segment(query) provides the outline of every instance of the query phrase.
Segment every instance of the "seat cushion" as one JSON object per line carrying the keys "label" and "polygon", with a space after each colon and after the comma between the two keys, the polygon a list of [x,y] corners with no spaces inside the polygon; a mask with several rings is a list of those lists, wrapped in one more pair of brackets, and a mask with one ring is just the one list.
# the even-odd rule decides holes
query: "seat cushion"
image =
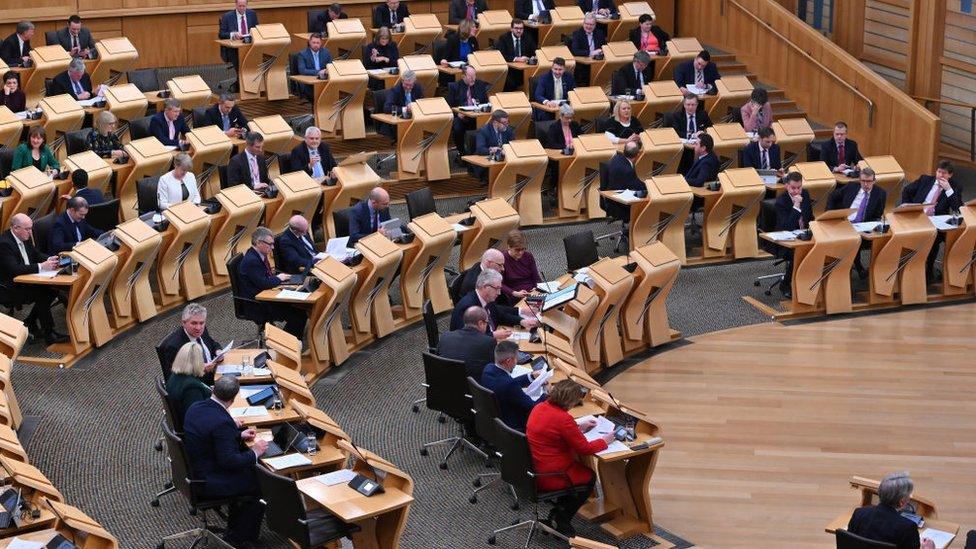
{"label": "seat cushion", "polygon": [[353,532],[358,531],[360,527],[345,523],[334,515],[323,509],[318,509],[308,513],[307,517],[308,523],[310,541],[312,546],[317,546],[348,535]]}

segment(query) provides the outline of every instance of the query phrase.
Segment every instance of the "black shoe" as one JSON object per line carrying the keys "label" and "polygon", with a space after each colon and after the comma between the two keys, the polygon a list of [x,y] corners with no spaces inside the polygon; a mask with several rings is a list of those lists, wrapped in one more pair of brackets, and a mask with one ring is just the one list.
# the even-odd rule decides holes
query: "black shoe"
{"label": "black shoe", "polygon": [[43,336],[45,341],[48,345],[55,344],[63,343],[67,343],[69,340],[68,336],[60,333],[52,329],[47,333]]}

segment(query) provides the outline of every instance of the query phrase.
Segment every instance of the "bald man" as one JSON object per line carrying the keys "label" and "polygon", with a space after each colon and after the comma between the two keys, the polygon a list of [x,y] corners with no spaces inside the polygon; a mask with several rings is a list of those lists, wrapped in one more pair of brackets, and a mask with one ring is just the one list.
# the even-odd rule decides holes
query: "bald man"
{"label": "bald man", "polygon": [[349,238],[348,247],[353,247],[358,240],[373,233],[378,232],[386,234],[380,224],[391,219],[389,211],[390,198],[388,192],[381,187],[376,187],[371,191],[366,200],[361,201],[351,208],[349,218]]}
{"label": "bald man", "polygon": [[57,269],[58,257],[42,255],[31,242],[33,220],[25,214],[16,214],[11,219],[9,229],[0,235],[0,291],[4,296],[4,303],[14,305],[33,303],[31,313],[24,321],[30,333],[31,339],[43,338],[47,344],[61,343],[69,341],[66,335],[55,332],[53,318],[51,312],[51,305],[57,295],[46,286],[14,283],[13,279],[17,276],[27,274],[36,274],[42,270],[49,271]]}
{"label": "bald man", "polygon": [[303,217],[298,214],[289,219],[288,228],[276,238],[277,259],[281,261],[277,268],[283,272],[304,274],[309,272],[317,261],[315,257],[318,252],[315,247],[309,229],[309,222]]}
{"label": "bald man", "polygon": [[[463,273],[464,278],[460,288],[460,296],[466,295],[475,288],[477,278],[483,270],[491,269],[499,272],[503,272],[505,263],[503,252],[494,248],[488,248],[482,255],[480,263],[472,267]],[[513,305],[511,301],[504,293],[495,301],[501,305]]]}
{"label": "bald man", "polygon": [[481,375],[485,365],[493,361],[494,350],[496,345],[495,337],[486,334],[488,323],[488,315],[484,308],[479,306],[472,306],[464,311],[463,316],[464,327],[447,332],[440,336],[437,354],[442,357],[451,359],[464,361],[467,375],[477,380],[481,380]]}

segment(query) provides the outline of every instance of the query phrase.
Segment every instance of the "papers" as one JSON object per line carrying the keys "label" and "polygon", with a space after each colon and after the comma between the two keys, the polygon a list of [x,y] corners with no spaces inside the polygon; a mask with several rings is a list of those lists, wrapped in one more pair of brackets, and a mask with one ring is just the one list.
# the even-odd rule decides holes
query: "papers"
{"label": "papers", "polygon": [[59,270],[50,270],[52,271],[44,270],[40,270],[36,275],[43,278],[53,278],[57,276],[60,272]]}
{"label": "papers", "polygon": [[153,223],[158,223],[156,224],[163,222],[165,218],[162,214],[158,213],[154,213],[151,218]]}
{"label": "papers", "polygon": [[232,374],[240,374],[242,370],[242,365],[238,364],[219,364],[216,369],[216,373],[221,375]]}
{"label": "papers", "polygon": [[604,434],[612,432],[616,429],[616,425],[605,417],[601,415],[599,416],[587,415],[576,420],[578,425],[588,420],[596,420],[597,422],[595,427],[583,434],[587,441],[592,441],[602,437]]}
{"label": "papers", "polygon": [[689,84],[685,86],[688,91],[697,95],[702,95],[708,92],[708,88],[700,88],[693,84]]}
{"label": "papers", "polygon": [[451,61],[447,63],[449,64],[448,65],[453,68],[459,68],[467,63],[464,61]]}
{"label": "papers", "polygon": [[928,216],[934,226],[939,230],[950,230],[955,229],[959,226],[948,223],[950,222],[948,221],[954,217],[951,215],[935,215],[933,216]]}
{"label": "papers", "polygon": [[456,224],[452,224],[452,228],[457,232],[463,232],[471,229],[473,227],[459,224],[460,223],[454,223]]}
{"label": "papers", "polygon": [[232,418],[258,417],[267,415],[267,409],[262,406],[247,406],[243,407],[233,407],[228,410]]}
{"label": "papers", "polygon": [[751,140],[755,141],[756,140],[758,139],[758,133],[756,132],[745,132],[747,137]]}
{"label": "papers", "polygon": [[24,119],[26,119],[28,115],[26,111],[15,112],[14,114],[17,118]]}
{"label": "papers", "polygon": [[789,241],[796,240],[797,231],[776,231],[774,232],[770,232],[764,233],[767,237],[777,242],[782,241]]}
{"label": "papers", "polygon": [[328,257],[328,254],[324,252],[317,252],[312,258],[316,261],[320,261],[324,259],[326,257]]}
{"label": "papers", "polygon": [[178,147],[176,146],[163,146],[164,149],[168,151],[176,151]]}
{"label": "papers", "polygon": [[265,464],[276,470],[280,470],[294,467],[311,465],[312,461],[307,457],[299,453],[293,453],[263,460]]}
{"label": "papers", "polygon": [[45,544],[41,542],[29,541],[23,540],[17,537],[16,537],[11,540],[7,546],[8,549],[44,549]]}
{"label": "papers", "polygon": [[628,202],[631,202],[639,200],[634,191],[627,189],[629,190],[618,191],[615,196],[620,200]]}
{"label": "papers", "polygon": [[239,393],[241,397],[245,399],[270,387],[273,387],[273,385],[251,385],[247,386],[241,387]]}
{"label": "papers", "polygon": [[539,400],[543,393],[545,383],[554,376],[554,370],[544,370],[541,374],[532,381],[529,386],[522,390],[533,400]]}
{"label": "papers", "polygon": [[761,175],[760,177],[765,185],[770,186],[776,186],[779,182],[779,177],[775,175]]}
{"label": "papers", "polygon": [[697,138],[693,138],[689,139],[686,138],[681,140],[684,145],[692,145],[698,143],[699,140]]}
{"label": "papers", "polygon": [[597,453],[596,455],[602,455],[620,452],[626,451],[630,451],[629,447],[617,440],[614,440],[609,444],[607,449]]}
{"label": "papers", "polygon": [[393,218],[383,222],[380,225],[388,238],[393,239],[398,238],[403,235],[402,224],[399,218]]}
{"label": "papers", "polygon": [[592,288],[595,282],[585,273],[578,271],[573,277],[574,280],[587,286]]}
{"label": "papers", "polygon": [[103,100],[103,98],[99,96],[95,96],[86,100],[78,100],[77,102],[80,106],[85,107],[92,107]]}
{"label": "papers", "polygon": [[380,68],[378,69],[367,69],[367,73],[373,75],[381,75],[389,72],[389,70],[387,69]]}
{"label": "papers", "polygon": [[510,372],[511,377],[515,378],[531,373],[532,371],[531,367],[526,365],[516,365],[513,369],[511,373]]}
{"label": "papers", "polygon": [[304,292],[284,289],[280,290],[276,297],[282,299],[287,299],[304,300],[308,298],[311,294],[310,292]]}
{"label": "papers", "polygon": [[326,250],[324,253],[316,254],[316,260],[320,260],[319,255],[323,258],[327,255],[341,262],[347,259],[357,251],[353,248],[349,248],[348,245],[349,237],[333,238],[329,239],[326,246]]}
{"label": "papers", "polygon": [[222,349],[217,352],[215,358],[214,356],[214,360],[215,360],[223,356],[233,348],[234,341],[232,340]]}
{"label": "papers", "polygon": [[856,231],[861,232],[871,232],[880,225],[880,222],[870,221],[872,222],[866,222],[852,223],[852,225]]}
{"label": "papers", "polygon": [[536,288],[541,291],[545,293],[550,293],[554,292],[558,290],[561,282],[557,281],[544,282],[536,284]]}
{"label": "papers", "polygon": [[[511,333],[511,335],[506,339],[513,341],[530,340],[531,336],[530,332],[524,331],[516,331]],[[528,318],[534,318],[533,316]]]}
{"label": "papers", "polygon": [[922,539],[928,538],[934,542],[936,549],[943,549],[950,544],[956,535],[948,532],[937,530],[933,528],[927,528],[921,532],[920,537]]}
{"label": "papers", "polygon": [[343,469],[336,471],[314,477],[317,481],[327,486],[331,486],[348,482],[356,477],[356,473],[349,469]]}
{"label": "papers", "polygon": [[271,376],[271,370],[267,368],[252,368],[251,376]]}

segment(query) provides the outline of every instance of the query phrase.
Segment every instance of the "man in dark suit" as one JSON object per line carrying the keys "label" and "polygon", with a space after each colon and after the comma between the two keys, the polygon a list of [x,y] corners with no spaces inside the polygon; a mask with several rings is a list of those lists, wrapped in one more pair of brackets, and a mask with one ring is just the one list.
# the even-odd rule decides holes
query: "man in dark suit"
{"label": "man in dark suit", "polygon": [[[529,58],[534,56],[536,51],[536,42],[530,35],[525,33],[525,25],[522,19],[514,18],[510,25],[511,31],[502,35],[495,43],[495,47],[503,56],[506,62],[517,62],[522,63],[527,62]],[[505,92],[520,89],[524,80],[523,71],[509,67],[504,88]]]}
{"label": "man in dark suit", "polygon": [[[946,215],[960,210],[962,206],[961,187],[953,178],[954,166],[950,161],[942,160],[937,166],[935,175],[922,175],[913,182],[905,186],[902,191],[901,202],[913,204],[932,204],[926,207],[925,212],[928,216],[939,215]],[[935,279],[934,262],[937,257],[941,245],[945,240],[944,233],[938,232],[927,259],[926,268],[926,278],[931,281]]]}
{"label": "man in dark suit", "polygon": [[514,138],[514,131],[509,125],[509,116],[506,111],[499,109],[492,112],[490,121],[476,132],[475,147],[474,154],[481,155],[487,155],[492,154],[501,149],[502,145],[510,143]]}
{"label": "man in dark suit", "polygon": [[264,140],[263,135],[257,132],[249,132],[245,141],[245,150],[231,158],[227,166],[227,179],[228,186],[243,184],[256,191],[264,189],[270,185],[270,179],[264,158],[263,147]]}
{"label": "man in dark suit", "polygon": [[698,96],[689,93],[684,95],[682,108],[672,115],[672,127],[679,136],[686,140],[685,147],[677,169],[678,173],[685,174],[690,167],[696,157],[693,153],[695,144],[687,141],[700,137],[705,134],[705,130],[713,125],[706,111],[700,108],[700,102]]}
{"label": "man in dark suit", "polygon": [[51,305],[57,294],[46,286],[14,283],[13,279],[17,276],[27,274],[36,274],[42,270],[47,271],[57,270],[58,256],[48,257],[40,253],[31,242],[33,222],[27,214],[19,213],[11,217],[9,229],[0,235],[0,291],[3,295],[4,303],[15,305],[33,303],[32,311],[24,321],[31,335],[31,341],[36,338],[43,338],[47,344],[60,343],[68,341],[66,336],[55,331],[53,318],[51,312]]}
{"label": "man in dark suit", "polygon": [[485,0],[451,0],[449,8],[449,24],[456,24],[465,18],[477,22],[477,15],[482,12],[489,10]]}
{"label": "man in dark suit", "polygon": [[555,5],[554,0],[516,0],[515,9],[515,17],[524,20],[537,21],[540,14],[549,12],[554,9]]}
{"label": "man in dark suit", "polygon": [[[389,90],[386,96],[383,112],[400,116],[409,111],[409,107],[410,103],[418,99],[424,98],[424,92],[422,87],[417,81],[417,77],[415,72],[411,70],[407,70],[401,76],[401,82]],[[393,139],[397,139],[396,128],[386,124],[382,124],[378,129],[379,133],[382,133]]]}
{"label": "man in dark suit", "polygon": [[613,0],[577,0],[577,4],[584,13],[594,13],[603,16],[608,16],[612,13],[617,13],[618,9]]}
{"label": "man in dark suit", "polygon": [[372,27],[375,28],[387,27],[392,31],[395,25],[403,23],[403,20],[410,15],[409,8],[398,0],[387,0],[385,5],[378,6],[373,12]]}
{"label": "man in dark suit", "polygon": [[[555,57],[550,71],[539,77],[532,95],[531,100],[549,106],[557,105],[561,101],[567,101],[569,91],[575,89],[575,81],[572,75],[565,72],[566,61],[560,57]],[[554,114],[534,108],[534,115],[536,120],[551,120],[555,118]]]}
{"label": "man in dark suit", "polygon": [[[859,183],[850,183],[833,191],[828,199],[827,210],[844,209],[852,209],[857,210],[847,217],[853,223],[879,221],[883,217],[886,200],[886,191],[875,185],[876,173],[870,168],[864,168],[859,175]],[[861,279],[866,279],[868,272],[861,262],[860,251],[855,257],[853,267]],[[870,242],[864,241],[861,245],[861,249],[870,249]]]}
{"label": "man in dark suit", "polygon": [[913,483],[907,472],[888,474],[881,481],[878,488],[879,504],[855,509],[847,526],[847,532],[875,541],[891,544],[898,549],[935,549],[934,541],[927,538],[920,540],[918,528],[914,522],[901,515],[902,510],[908,508],[914,488]]}
{"label": "man in dark suit", "polygon": [[502,278],[500,272],[493,269],[483,269],[478,276],[475,289],[464,296],[456,305],[452,313],[450,329],[454,330],[463,327],[463,314],[470,307],[474,306],[483,307],[488,313],[488,325],[484,333],[491,335],[500,340],[506,339],[511,335],[511,331],[501,326],[521,326],[525,328],[531,328],[538,325],[538,321],[534,318],[522,319],[517,308],[499,305],[496,301],[501,294]]}
{"label": "man in dark suit", "polygon": [[67,26],[58,30],[56,34],[57,42],[72,56],[86,59],[94,57],[96,51],[95,42],[89,29],[83,27],[81,18],[77,15],[71,15],[67,22]]}
{"label": "man in dark suit", "polygon": [[0,57],[9,67],[19,67],[30,61],[30,57],[31,45],[30,41],[35,32],[35,25],[31,22],[26,20],[18,22],[15,32],[4,39],[0,46]]}
{"label": "man in dark suit", "polygon": [[494,354],[494,362],[485,366],[481,377],[480,384],[494,393],[499,409],[499,417],[509,428],[524,432],[529,414],[537,403],[544,401],[544,396],[537,401],[532,400],[522,389],[530,384],[533,378],[538,376],[542,371],[534,372],[517,377],[512,377],[511,373],[517,363],[518,349],[518,344],[512,341],[502,341],[497,344]]}
{"label": "man in dark suit", "polygon": [[226,91],[220,94],[218,102],[207,109],[204,115],[204,125],[215,125],[221,128],[228,137],[235,138],[240,138],[245,128],[247,128],[248,121],[236,103],[234,96]]}
{"label": "man in dark suit", "polygon": [[782,164],[780,147],[775,142],[775,134],[771,128],[765,127],[758,130],[757,134],[759,139],[751,143],[742,149],[741,154],[741,167],[745,168],[750,167],[759,170],[782,170]]}
{"label": "man in dark suit", "polygon": [[[627,142],[622,153],[617,153],[611,158],[608,170],[607,190],[618,191],[623,190],[646,191],[646,185],[636,174],[635,163],[640,151],[640,144],[636,142]],[[623,221],[625,225],[630,222],[630,207],[612,200],[604,200],[604,209],[609,216]],[[626,243],[628,233],[624,229],[622,240]]]}
{"label": "man in dark suit", "polygon": [[[459,296],[463,297],[476,289],[478,277],[485,270],[494,270],[500,273],[504,272],[505,262],[504,253],[496,248],[488,248],[483,253],[479,263],[461,273],[462,278],[459,290]],[[515,303],[509,296],[504,293],[500,293],[494,302],[496,306],[511,308],[509,312],[513,315],[519,313],[515,308]]]}
{"label": "man in dark suit", "polygon": [[[463,68],[462,80],[448,84],[447,98],[448,104],[452,107],[477,106],[488,102],[488,93],[490,86],[487,82],[478,79],[475,67],[468,65]],[[475,119],[455,114],[452,127],[452,135],[459,154],[467,154],[464,144],[464,138],[465,132],[475,127]]]}
{"label": "man in dark suit", "polygon": [[334,168],[338,165],[331,151],[329,145],[322,140],[321,130],[313,125],[306,129],[304,136],[304,142],[294,147],[290,154],[289,163],[293,169],[301,169],[317,180],[321,181],[325,178],[335,178]]}
{"label": "man in dark suit", "polygon": [[80,58],[73,58],[71,61],[67,70],[56,75],[53,79],[50,87],[52,95],[70,94],[75,100],[87,100],[93,98],[93,89],[90,76],[85,72],[86,68],[84,60]]}
{"label": "man in dark suit", "polygon": [[[802,188],[802,175],[798,172],[791,172],[785,177],[786,189],[776,200],[774,207],[776,214],[776,231],[791,231],[808,229],[810,223],[814,218],[811,199],[808,192]],[[786,259],[785,275],[780,284],[780,290],[787,299],[791,298],[791,281],[793,269],[793,251],[789,249],[781,249],[781,257]]]}
{"label": "man in dark suit", "polygon": [[[602,48],[606,43],[606,33],[601,29],[597,27],[595,14],[587,13],[584,17],[582,27],[572,33],[569,48],[574,56],[592,58],[602,53]],[[577,63],[575,69],[575,79],[581,83],[588,83],[590,74],[589,64]]]}
{"label": "man in dark suit", "polygon": [[307,30],[311,33],[318,33],[324,36],[328,36],[328,23],[336,21],[340,19],[348,19],[348,15],[342,12],[342,6],[338,3],[333,3],[327,10],[323,12],[313,21],[312,26]]}
{"label": "man in dark suit", "polygon": [[714,141],[711,135],[706,134],[702,134],[694,146],[694,160],[684,176],[689,185],[697,187],[702,187],[708,182],[717,180],[720,165],[717,156],[713,153]]}
{"label": "man in dark suit", "polygon": [[176,329],[161,342],[157,347],[162,370],[164,375],[164,380],[168,380],[171,373],[172,365],[180,348],[187,343],[193,341],[199,344],[203,353],[204,367],[204,376],[200,379],[208,385],[212,385],[214,380],[214,371],[217,365],[223,361],[223,357],[218,357],[218,353],[224,347],[211,337],[206,327],[207,315],[207,308],[197,303],[190,303],[184,307],[181,316],[181,327]]}
{"label": "man in dark suit", "polygon": [[282,272],[308,274],[316,262],[315,256],[318,252],[315,247],[310,234],[308,221],[300,215],[296,215],[290,218],[287,229],[276,238],[277,258],[280,262],[276,265]]}
{"label": "man in dark suit", "polygon": [[[198,487],[203,498],[214,499],[236,498],[230,506],[224,540],[234,547],[250,547],[259,537],[265,507],[259,500],[261,496],[260,488],[255,477],[255,466],[268,447],[268,441],[256,437],[255,428],[239,429],[228,411],[239,391],[239,384],[235,376],[223,376],[214,383],[212,398],[193,403],[187,410],[183,424],[185,448],[194,480],[200,480],[204,483]],[[249,449],[244,442],[253,442]]]}
{"label": "man in dark suit", "polygon": [[72,185],[75,190],[73,197],[84,198],[88,205],[92,206],[106,202],[104,195],[101,190],[88,187],[89,177],[87,172],[81,169],[77,169],[71,172],[71,179]]}
{"label": "man in dark suit", "polygon": [[[240,287],[241,297],[252,301],[261,291],[273,288],[290,279],[290,274],[282,273],[275,275],[271,267],[269,258],[275,244],[273,233],[267,227],[257,227],[251,238],[252,246],[245,253],[239,267]],[[285,320],[284,330],[302,340],[308,313],[298,308],[281,303],[244,302],[242,306],[251,310],[254,316],[260,316],[269,321]]]}
{"label": "man in dark suit", "polygon": [[637,90],[643,90],[644,85],[654,80],[654,69],[653,64],[647,52],[639,51],[634,54],[632,64],[626,65],[615,71],[612,79],[611,90],[611,95],[617,95],[632,94]]}
{"label": "man in dark suit", "polygon": [[48,236],[47,251],[51,253],[58,253],[70,251],[77,244],[89,238],[97,238],[104,232],[91,226],[85,221],[89,208],[88,204],[85,199],[77,196],[67,200],[66,211],[57,216]]}
{"label": "man in dark suit", "polygon": [[[333,58],[327,49],[323,48],[323,38],[321,34],[313,33],[308,40],[308,47],[300,51],[297,60],[299,74],[306,76],[312,76],[323,78],[327,76],[327,65],[333,62]],[[307,99],[312,99],[312,86],[306,85],[302,85],[302,95]]]}
{"label": "man in dark suit", "polygon": [[367,200],[361,201],[351,208],[349,218],[349,240],[347,246],[351,248],[362,238],[377,232],[386,235],[381,223],[391,220],[389,209],[390,198],[388,192],[381,187],[375,187],[370,193]]}
{"label": "man in dark suit", "polygon": [[447,332],[440,336],[437,351],[437,355],[445,358],[464,361],[467,375],[477,380],[481,379],[484,367],[493,360],[496,343],[495,338],[486,334],[488,316],[486,311],[482,307],[472,306],[465,311],[463,316],[464,326],[459,329]]}
{"label": "man in dark suit", "polygon": [[837,122],[834,127],[832,138],[822,143],[820,150],[820,160],[826,163],[831,170],[836,173],[841,173],[848,169],[854,169],[858,162],[863,159],[860,153],[856,142],[847,138],[848,128],[845,122]]}
{"label": "man in dark suit", "polygon": [[164,100],[164,107],[162,112],[158,112],[151,117],[149,127],[150,134],[158,139],[163,145],[181,147],[185,142],[184,137],[190,130],[185,121],[182,115],[182,108],[179,100],[171,97]]}
{"label": "man in dark suit", "polygon": [[715,81],[721,78],[718,71],[715,63],[710,60],[710,54],[707,50],[703,50],[692,60],[686,61],[676,66],[674,72],[674,80],[678,86],[682,93],[689,93],[687,85],[695,85],[700,88],[704,88],[708,94],[716,94]]}
{"label": "man in dark suit", "polygon": [[[235,10],[224,13],[220,20],[218,38],[224,40],[238,40],[250,35],[250,30],[258,24],[258,18],[256,12],[247,8],[248,0],[235,0]],[[237,49],[221,47],[221,57],[223,61],[232,63],[235,72],[239,71],[239,58]]]}

